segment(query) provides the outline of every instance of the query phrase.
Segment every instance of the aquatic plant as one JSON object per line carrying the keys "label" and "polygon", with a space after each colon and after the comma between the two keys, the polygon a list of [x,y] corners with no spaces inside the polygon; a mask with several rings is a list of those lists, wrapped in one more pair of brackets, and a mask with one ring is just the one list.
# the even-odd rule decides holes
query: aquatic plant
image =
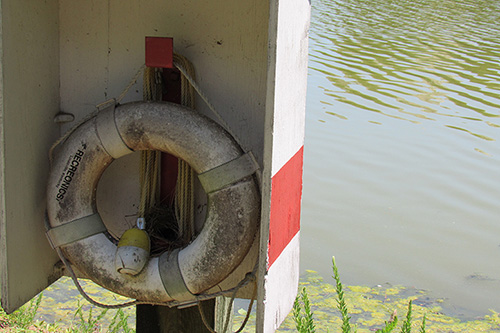
{"label": "aquatic plant", "polygon": [[376,333],[387,333],[392,331],[396,326],[398,322],[398,319],[396,313],[398,312],[394,311],[389,321],[385,321],[385,327],[382,329],[377,330]]}
{"label": "aquatic plant", "polygon": [[410,300],[409,302],[407,315],[405,320],[404,321],[402,326],[401,333],[410,333],[411,331],[411,315],[412,305],[412,301]]}
{"label": "aquatic plant", "polygon": [[[82,333],[93,333],[99,331],[103,329],[103,320],[109,309],[104,309],[96,316],[93,315],[93,311],[94,307],[90,307],[86,316],[85,317],[84,312],[83,305],[79,305],[74,315],[74,319],[77,318],[76,324],[72,325],[71,331]],[[108,327],[105,331],[111,333],[119,332],[123,332],[127,333],[136,331],[128,327],[128,317],[122,309],[118,309],[112,319]]]}
{"label": "aquatic plant", "polygon": [[26,305],[17,310],[13,314],[7,315],[0,307],[0,330],[4,331],[5,330],[10,331],[12,327],[16,327],[16,332],[28,331],[33,329],[34,319],[42,298],[42,294],[38,294],[40,295],[34,298]]}
{"label": "aquatic plant", "polygon": [[[296,297],[293,308],[293,316],[296,328],[299,333],[308,333],[315,332],[315,326],[312,312],[306,288],[303,287],[302,292]],[[336,283],[337,307],[340,313],[342,322],[341,329],[341,333],[347,333],[356,332],[356,328],[351,327],[349,311],[347,306],[343,287],[335,260],[335,257],[332,257],[332,261],[333,277]],[[385,321],[385,326],[381,329],[377,329],[376,333],[386,333],[391,332],[396,328],[398,321],[396,311],[394,311],[389,321]],[[411,333],[412,309],[412,300],[410,300],[408,304],[408,310],[404,321],[401,328],[401,333]],[[422,323],[420,327],[420,333],[425,333],[425,322],[426,318],[424,314]],[[305,314],[302,314],[302,307],[304,310]]]}
{"label": "aquatic plant", "polygon": [[71,333],[76,332],[80,333],[111,332],[109,333],[123,332],[127,333],[135,331],[128,326],[128,317],[122,309],[118,309],[112,318],[108,327],[103,324],[103,319],[108,310],[104,310],[95,316],[91,307],[85,316],[83,306],[79,304],[74,314],[72,323],[70,327],[64,328],[60,327],[57,323],[47,323],[35,319],[43,296],[42,292],[27,304],[10,314],[6,314],[0,306],[0,332],[7,332],[17,333],[26,332],[39,332],[48,333],[52,332]]}
{"label": "aquatic plant", "polygon": [[28,329],[33,324],[35,316],[40,305],[43,295],[41,292],[38,296],[30,301],[29,305],[21,307],[21,308],[13,313],[10,318],[14,324],[24,329]]}
{"label": "aquatic plant", "polygon": [[93,316],[93,307],[90,308],[86,317],[84,315],[82,308],[83,306],[79,303],[78,307],[74,315],[74,319],[77,318],[78,320],[76,327],[77,327],[78,332],[89,333],[97,331],[99,324],[100,320],[107,314],[108,309],[102,310],[100,314],[96,317]]}
{"label": "aquatic plant", "polygon": [[426,314],[424,314],[422,322],[420,329],[420,333],[425,333],[426,321]]}
{"label": "aquatic plant", "polygon": [[128,317],[122,309],[118,309],[109,326],[107,331],[112,333],[121,332],[129,333],[131,332],[135,332],[135,330],[128,327]]}
{"label": "aquatic plant", "polygon": [[[310,303],[307,294],[305,286],[301,293],[296,297],[293,308],[293,314],[296,325],[296,327],[299,332],[310,333],[315,333],[315,327],[313,317],[313,312],[312,314]],[[302,313],[302,307],[304,310],[304,316]]]}
{"label": "aquatic plant", "polygon": [[342,320],[342,332],[347,333],[351,333],[350,321],[351,317],[348,315],[348,311],[343,290],[343,286],[340,279],[337,266],[335,262],[335,257],[332,257],[333,275],[334,280],[335,278],[336,284],[336,290],[337,294],[338,308],[341,314]]}

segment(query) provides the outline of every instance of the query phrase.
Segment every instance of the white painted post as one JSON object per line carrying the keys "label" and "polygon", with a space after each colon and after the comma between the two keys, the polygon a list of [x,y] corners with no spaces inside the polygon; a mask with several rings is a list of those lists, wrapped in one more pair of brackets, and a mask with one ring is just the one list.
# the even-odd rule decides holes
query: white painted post
{"label": "white painted post", "polygon": [[257,314],[257,332],[274,332],[290,311],[297,293],[299,270],[300,211],[302,187],[302,172],[307,74],[308,36],[310,17],[310,2],[306,0],[277,1],[272,1],[270,13],[269,46],[268,93],[266,103],[266,119],[265,134],[263,188],[271,190],[263,192],[263,199],[259,280],[260,286],[258,296],[259,306]]}

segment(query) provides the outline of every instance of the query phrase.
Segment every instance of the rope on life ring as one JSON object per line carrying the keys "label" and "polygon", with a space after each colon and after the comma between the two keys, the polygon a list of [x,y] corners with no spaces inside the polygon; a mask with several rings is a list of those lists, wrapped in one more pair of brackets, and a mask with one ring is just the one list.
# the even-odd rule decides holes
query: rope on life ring
{"label": "rope on life ring", "polygon": [[[119,294],[151,303],[192,300],[224,279],[239,265],[247,253],[256,234],[260,212],[260,200],[258,187],[254,178],[257,168],[250,153],[244,153],[229,133],[210,119],[177,104],[140,102],[121,105],[115,109],[114,105],[83,123],[61,143],[54,156],[47,190],[49,231],[48,235],[54,247],[59,249],[70,262],[95,282]],[[96,209],[95,192],[100,176],[113,160],[137,150],[157,150],[170,153],[188,162],[198,175],[201,183],[208,197],[207,217],[201,233],[185,248],[167,252],[158,257],[150,258],[145,268],[136,277],[118,273],[114,268],[114,256],[116,247],[105,235],[107,231]]]}

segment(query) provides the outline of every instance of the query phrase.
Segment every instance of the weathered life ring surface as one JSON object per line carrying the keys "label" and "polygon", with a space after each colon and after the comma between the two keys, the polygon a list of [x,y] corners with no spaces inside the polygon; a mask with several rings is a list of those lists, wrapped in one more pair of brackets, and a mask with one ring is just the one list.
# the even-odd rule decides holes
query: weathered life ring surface
{"label": "weathered life ring surface", "polygon": [[[252,167],[246,162],[245,155],[229,134],[219,125],[194,111],[176,104],[152,102],[137,102],[106,109],[77,128],[56,151],[48,182],[47,195],[47,210],[53,246],[57,246],[78,270],[103,287],[125,296],[151,302],[165,302],[173,300],[187,300],[221,282],[241,263],[253,242],[257,229],[260,216],[260,198]],[[185,160],[197,174],[206,178],[202,184],[208,196],[207,216],[202,230],[195,240],[186,247],[165,253],[159,257],[150,258],[149,262],[140,274],[133,276],[117,273],[114,268],[116,245],[108,239],[96,207],[96,188],[101,175],[113,160],[137,150],[157,150],[169,153]],[[218,175],[230,173],[225,170],[247,169],[219,181]]]}

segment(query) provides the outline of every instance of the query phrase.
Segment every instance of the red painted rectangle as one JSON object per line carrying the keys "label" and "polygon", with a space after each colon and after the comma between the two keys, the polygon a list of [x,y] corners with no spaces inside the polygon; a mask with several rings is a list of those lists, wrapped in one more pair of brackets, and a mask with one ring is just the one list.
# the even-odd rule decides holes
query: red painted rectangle
{"label": "red painted rectangle", "polygon": [[173,38],[163,37],[146,37],[145,45],[145,58],[146,66],[151,67],[169,68],[173,68]]}
{"label": "red painted rectangle", "polygon": [[268,250],[269,268],[279,256],[283,250],[300,229],[300,217],[302,189],[303,155],[303,147],[301,147],[297,153],[275,174],[271,181],[271,201],[270,224]]}

